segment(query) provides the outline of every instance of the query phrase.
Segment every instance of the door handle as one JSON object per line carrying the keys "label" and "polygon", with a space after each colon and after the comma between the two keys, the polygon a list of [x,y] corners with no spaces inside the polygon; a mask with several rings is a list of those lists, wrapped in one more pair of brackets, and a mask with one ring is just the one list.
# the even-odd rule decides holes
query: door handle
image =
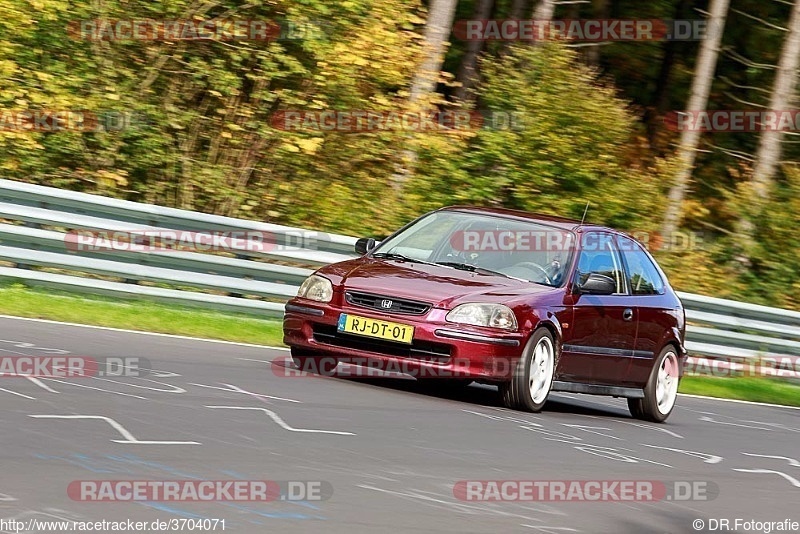
{"label": "door handle", "polygon": [[627,321],[631,321],[633,318],[633,310],[629,308],[626,308],[623,312],[623,320]]}

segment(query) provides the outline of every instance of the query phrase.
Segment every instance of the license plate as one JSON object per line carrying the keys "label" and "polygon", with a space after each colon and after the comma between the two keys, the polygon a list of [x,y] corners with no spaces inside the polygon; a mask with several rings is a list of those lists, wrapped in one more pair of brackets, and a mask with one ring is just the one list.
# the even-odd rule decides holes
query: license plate
{"label": "license plate", "polygon": [[386,321],[367,318],[346,314],[341,314],[338,321],[337,330],[341,332],[398,342],[400,343],[411,344],[413,339],[414,327],[407,325]]}

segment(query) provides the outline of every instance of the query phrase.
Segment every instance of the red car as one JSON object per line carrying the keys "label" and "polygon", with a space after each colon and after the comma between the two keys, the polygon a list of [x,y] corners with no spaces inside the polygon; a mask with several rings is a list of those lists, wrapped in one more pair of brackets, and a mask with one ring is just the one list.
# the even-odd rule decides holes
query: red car
{"label": "red car", "polygon": [[339,362],[399,370],[420,379],[438,377],[444,384],[478,382],[498,385],[506,407],[540,412],[551,390],[626,397],[633,417],[659,422],[665,421],[673,409],[686,355],[684,346],[685,320],[683,306],[650,254],[632,237],[609,228],[559,218],[509,210],[450,206],[424,215],[377,244],[374,239],[359,239],[355,248],[362,257],[322,267],[302,284],[297,296],[286,304],[283,335],[298,368],[330,374]]}

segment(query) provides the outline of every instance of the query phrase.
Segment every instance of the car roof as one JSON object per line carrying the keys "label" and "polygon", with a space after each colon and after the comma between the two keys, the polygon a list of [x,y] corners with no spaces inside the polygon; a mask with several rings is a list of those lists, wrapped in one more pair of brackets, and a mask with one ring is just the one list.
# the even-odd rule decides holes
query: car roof
{"label": "car roof", "polygon": [[488,215],[499,215],[511,218],[539,222],[562,229],[572,231],[600,230],[609,232],[622,233],[609,227],[602,226],[591,223],[582,223],[576,220],[564,217],[543,214],[503,208],[494,208],[459,205],[455,205],[442,208],[436,211],[458,211]]}

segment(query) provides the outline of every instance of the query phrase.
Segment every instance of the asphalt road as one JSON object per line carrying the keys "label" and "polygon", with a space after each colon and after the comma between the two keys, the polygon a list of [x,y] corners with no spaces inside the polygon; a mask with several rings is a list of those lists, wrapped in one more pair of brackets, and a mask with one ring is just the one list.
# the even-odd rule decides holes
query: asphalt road
{"label": "asphalt road", "polygon": [[[475,385],[454,393],[438,393],[408,380],[384,379],[375,381],[283,375],[280,364],[289,354],[282,350],[3,318],[0,322],[0,356],[71,354],[75,356],[147,358],[157,372],[147,377],[42,379],[0,378],[0,518],[17,520],[146,521],[191,518],[224,519],[226,532],[453,532],[620,532],[695,532],[693,521],[703,519],[702,532],[721,531],[717,519],[735,520],[800,521],[800,410],[682,397],[667,425],[647,424],[631,419],[623,400],[556,394],[539,415],[514,412],[500,407],[496,389]],[[221,502],[86,502],[72,499],[66,490],[72,481],[93,480],[252,480],[320,482],[330,495],[323,501]],[[457,499],[453,488],[458,482],[489,480],[593,480],[650,481],[670,488],[697,481],[697,500],[663,499],[657,502],[482,502]],[[756,532],[741,523],[738,532]],[[100,416],[106,419],[62,416]]]}

